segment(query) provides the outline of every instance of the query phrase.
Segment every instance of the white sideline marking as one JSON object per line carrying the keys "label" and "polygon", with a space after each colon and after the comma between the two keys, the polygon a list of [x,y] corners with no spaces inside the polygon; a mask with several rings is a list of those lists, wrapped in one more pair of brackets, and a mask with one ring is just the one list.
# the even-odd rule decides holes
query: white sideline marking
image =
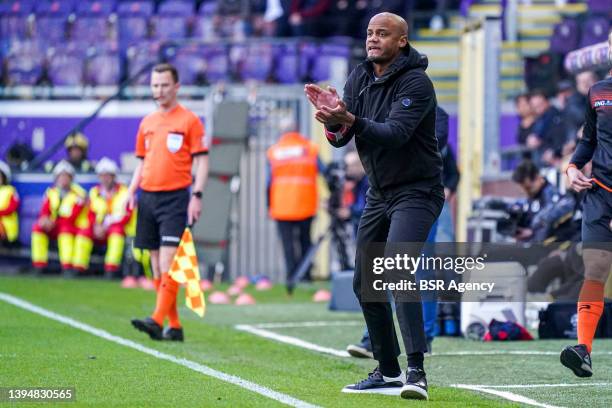
{"label": "white sideline marking", "polygon": [[235,329],[247,332],[263,337],[310,350],[333,355],[340,357],[349,357],[349,354],[343,350],[338,350],[317,345],[294,337],[283,335],[264,329],[259,328],[249,325],[236,325]]}
{"label": "white sideline marking", "polygon": [[[314,351],[341,357],[351,357],[345,350],[340,350],[322,346],[291,336],[279,334],[267,329],[290,328],[313,327],[346,326],[365,326],[365,323],[360,321],[311,321],[307,322],[290,322],[274,323],[244,324],[233,326],[238,330],[249,332],[262,337]],[[468,356],[499,355],[559,355],[560,351],[514,350],[494,350],[490,351],[484,350],[478,351],[478,350],[473,351],[435,352],[431,355],[427,354],[426,357],[439,356]],[[593,352],[592,355],[612,355],[612,351],[604,351],[602,352]]]}
{"label": "white sideline marking", "polygon": [[[560,351],[543,351],[531,350],[533,351],[525,350],[524,351],[518,350],[508,350],[488,351],[485,350],[481,351],[464,351],[446,352],[438,353],[434,352],[432,356],[461,356],[484,355],[553,355],[558,356],[560,353]],[[612,355],[612,351],[602,351],[590,353],[592,355]],[[572,341],[569,338],[568,341]]]}
{"label": "white sideline marking", "polygon": [[519,389],[526,388],[537,388],[560,387],[572,387],[595,386],[607,386],[612,385],[612,383],[593,383],[584,382],[580,383],[572,383],[550,384],[531,384],[521,385],[517,384],[507,385],[487,385],[455,384],[451,386],[458,387],[469,386],[473,387],[486,388],[506,388],[511,389],[515,388]]}
{"label": "white sideline marking", "polygon": [[341,326],[365,326],[365,323],[362,321],[308,321],[306,322],[293,322],[271,323],[264,323],[252,325],[253,327],[266,329],[271,328],[287,328],[310,327],[318,327]]}
{"label": "white sideline marking", "polygon": [[86,324],[48,310],[11,295],[0,292],[0,299],[10,304],[78,329],[104,339],[133,349],[163,360],[169,361],[188,368],[203,374],[240,387],[264,396],[290,406],[304,408],[319,408],[319,407],[300,400],[285,394],[272,390],[268,388],[233,375],[227,374],[204,365],[186,359],[173,356],[142,345],[127,339],[113,335],[106,331]]}
{"label": "white sideline marking", "polygon": [[491,394],[511,401],[534,406],[546,408],[560,408],[560,407],[552,405],[541,403],[529,398],[513,393],[506,391],[501,391],[487,388],[480,386],[469,385],[461,384],[453,385],[455,388],[459,388]]}
{"label": "white sideline marking", "polygon": [[[314,351],[339,357],[351,357],[345,350],[339,350],[309,342],[296,337],[279,334],[267,329],[278,329],[302,327],[318,327],[341,326],[363,326],[364,322],[348,321],[341,321],[301,322],[271,323],[247,324],[239,324],[234,327],[235,329],[251,333],[258,336]],[[431,356],[427,355],[426,357],[439,356],[486,356],[509,355],[558,356],[559,351],[515,350],[510,350],[480,351],[454,351],[438,353],[434,352]],[[591,353],[597,355],[612,355],[612,351],[604,351],[597,353]]]}

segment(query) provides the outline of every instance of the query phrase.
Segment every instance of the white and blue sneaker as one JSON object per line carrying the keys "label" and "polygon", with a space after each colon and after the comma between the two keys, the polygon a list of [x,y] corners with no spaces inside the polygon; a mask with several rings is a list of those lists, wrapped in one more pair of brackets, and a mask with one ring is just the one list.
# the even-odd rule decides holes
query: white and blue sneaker
{"label": "white and blue sneaker", "polygon": [[342,391],[344,393],[371,393],[392,394],[397,395],[403,386],[406,379],[405,373],[403,371],[398,377],[387,377],[382,374],[378,366],[370,373],[369,373],[367,378],[355,384],[345,386]]}
{"label": "white and blue sneaker", "polygon": [[415,368],[410,368],[408,369],[406,382],[403,386],[400,393],[401,398],[405,399],[409,399],[428,400],[428,389],[426,377],[424,370]]}
{"label": "white and blue sneaker", "polygon": [[372,359],[374,358],[372,349],[369,343],[362,342],[358,344],[352,344],[348,346],[346,350],[350,356],[358,358],[368,358]]}

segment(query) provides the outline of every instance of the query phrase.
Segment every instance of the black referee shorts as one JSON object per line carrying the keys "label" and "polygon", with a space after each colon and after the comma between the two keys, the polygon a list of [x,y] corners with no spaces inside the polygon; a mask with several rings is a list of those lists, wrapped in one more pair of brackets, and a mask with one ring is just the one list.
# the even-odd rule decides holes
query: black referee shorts
{"label": "black referee shorts", "polygon": [[595,184],[592,189],[588,190],[583,201],[582,236],[583,244],[583,248],[604,249],[602,250],[612,251],[612,231],[610,223],[612,218],[612,193],[606,191]]}
{"label": "black referee shorts", "polygon": [[178,246],[183,232],[187,224],[187,210],[190,198],[189,189],[182,189],[180,190],[155,192],[141,191],[138,202],[137,224],[135,241],[134,245],[136,248],[149,249],[158,249],[162,246]]}

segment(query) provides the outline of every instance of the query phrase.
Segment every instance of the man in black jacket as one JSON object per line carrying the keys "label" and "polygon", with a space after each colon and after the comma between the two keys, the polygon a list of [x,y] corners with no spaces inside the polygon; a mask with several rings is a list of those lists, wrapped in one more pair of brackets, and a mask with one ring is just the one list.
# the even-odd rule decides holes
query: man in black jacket
{"label": "man in black jacket", "polygon": [[[404,19],[392,13],[382,13],[373,17],[368,25],[366,42],[367,60],[352,71],[345,86],[342,100],[331,86],[326,90],[312,84],[305,85],[306,96],[316,109],[315,118],[325,125],[327,139],[334,147],[343,147],[354,135],[357,149],[367,174],[370,185],[366,206],[358,229],[354,290],[360,302],[371,338],[374,357],[379,364],[366,379],[344,388],[343,392],[370,392],[385,388],[401,387],[401,398],[428,399],[427,385],[422,358],[427,348],[423,325],[422,309],[418,292],[409,301],[401,301],[404,293],[394,293],[397,313],[404,345],[408,356],[408,368],[405,380],[398,359],[400,350],[395,330],[390,302],[376,301],[364,296],[372,279],[373,270],[368,261],[368,249],[375,243],[420,243],[418,248],[410,250],[409,257],[419,256],[422,245],[441,210],[444,200],[444,193],[441,181],[442,163],[435,134],[436,98],[432,83],[425,73],[427,59],[410,46],[407,39],[408,26]],[[407,272],[401,277],[414,282],[414,275]]]}

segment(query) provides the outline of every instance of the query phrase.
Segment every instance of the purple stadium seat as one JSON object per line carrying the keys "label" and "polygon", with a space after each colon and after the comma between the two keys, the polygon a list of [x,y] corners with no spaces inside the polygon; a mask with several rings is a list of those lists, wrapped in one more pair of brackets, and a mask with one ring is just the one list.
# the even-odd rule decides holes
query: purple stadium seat
{"label": "purple stadium seat", "polygon": [[564,54],[577,48],[580,35],[580,32],[578,24],[575,19],[566,19],[555,25],[552,37],[550,43],[550,50],[554,52]]}
{"label": "purple stadium seat", "polygon": [[216,12],[216,7],[217,5],[215,1],[208,1],[201,4],[198,13],[193,20],[193,26],[192,37],[204,40],[211,40],[215,38],[213,23],[213,17]]}
{"label": "purple stadium seat", "polygon": [[243,55],[239,62],[239,67],[238,71],[241,79],[246,80],[266,81],[270,79],[272,71],[273,51],[271,44],[259,43],[254,43],[247,46]]}
{"label": "purple stadium seat", "polygon": [[7,80],[9,85],[35,85],[41,77],[44,63],[44,55],[43,48],[38,42],[30,40],[24,41],[12,41],[10,48],[7,52],[6,61],[6,70]]}
{"label": "purple stadium seat", "polygon": [[611,0],[588,0],[588,6],[590,11],[596,13],[610,13],[612,7],[610,1]]}
{"label": "purple stadium seat", "polygon": [[98,0],[89,2],[82,2],[77,5],[76,16],[73,26],[72,33],[72,38],[79,41],[86,41],[92,43],[103,41],[107,39],[116,39],[116,25],[112,23],[111,16],[114,12],[116,4],[114,1],[101,1]]}
{"label": "purple stadium seat", "polygon": [[74,43],[69,43],[62,47],[58,47],[49,52],[48,61],[48,75],[53,86],[79,86],[83,84],[84,74],[84,68],[85,52],[82,45]]}
{"label": "purple stadium seat", "polygon": [[74,3],[71,1],[41,1],[37,3],[36,10],[35,39],[52,44],[64,41],[67,37],[69,25],[69,16],[74,10]]}
{"label": "purple stadium seat", "polygon": [[195,44],[191,44],[179,48],[173,62],[176,66],[179,72],[179,79],[182,85],[203,85],[206,80],[206,73],[207,63],[205,59],[202,47]]}
{"label": "purple stadium seat", "polygon": [[216,13],[217,7],[217,2],[213,0],[205,0],[200,6],[198,12],[199,15],[204,16],[212,16]]}
{"label": "purple stadium seat", "polygon": [[116,85],[120,83],[121,63],[120,55],[116,45],[113,47],[92,47],[88,55],[86,62],[85,73],[85,84],[93,86],[104,85]]}
{"label": "purple stadium seat", "polygon": [[171,14],[185,16],[189,16],[194,14],[194,2],[190,0],[167,0],[160,4],[158,11],[158,14]]}
{"label": "purple stadium seat", "polygon": [[40,195],[27,195],[22,197],[19,212],[20,221],[19,232],[19,242],[25,245],[30,245],[31,234],[32,228],[38,217],[44,198]]}
{"label": "purple stadium seat", "polygon": [[34,2],[21,0],[22,1],[11,1],[3,3],[0,3],[0,39],[24,39],[30,36],[30,28],[29,17],[33,10],[34,6]]}
{"label": "purple stadium seat", "polygon": [[[157,61],[160,45],[158,41],[139,41],[129,46],[126,50],[127,72],[129,77],[131,77],[148,64]],[[142,74],[134,83],[136,85],[149,85],[149,75]]]}
{"label": "purple stadium seat", "polygon": [[316,44],[307,42],[300,44],[299,49],[299,67],[298,72],[301,79],[306,80],[310,80],[310,72],[316,58],[318,54],[318,47]]}
{"label": "purple stadium seat", "polygon": [[193,18],[193,24],[192,37],[198,39],[209,41],[215,38],[215,35],[213,23],[213,18],[210,16],[206,16],[198,15]]}
{"label": "purple stadium seat", "polygon": [[276,48],[275,53],[274,78],[280,83],[285,84],[297,83],[300,79],[298,73],[299,61],[299,57],[296,44],[285,44]]}
{"label": "purple stadium seat", "polygon": [[[607,41],[608,33],[610,29],[610,22],[608,18],[601,16],[592,16],[584,21],[582,25],[582,35],[580,43],[580,48],[598,43]],[[611,10],[612,8],[612,4],[610,4]]]}
{"label": "purple stadium seat", "polygon": [[148,1],[126,1],[119,3],[117,7],[118,23],[118,28],[119,38],[122,43],[132,43],[149,37],[149,25],[148,21],[153,13],[153,3]]}
{"label": "purple stadium seat", "polygon": [[331,71],[331,66],[333,59],[338,58],[348,59],[350,55],[350,51],[349,47],[345,45],[329,44],[323,44],[320,48],[319,55],[315,58],[310,75],[315,82],[326,80],[330,79]]}
{"label": "purple stadium seat", "polygon": [[189,27],[194,13],[194,4],[192,1],[180,0],[168,0],[160,5],[157,16],[153,19],[155,38],[168,39],[183,38],[187,37]]}
{"label": "purple stadium seat", "polygon": [[226,47],[221,45],[209,45],[204,47],[203,48],[203,53],[206,63],[206,81],[211,82],[222,81],[227,79],[230,66]]}

